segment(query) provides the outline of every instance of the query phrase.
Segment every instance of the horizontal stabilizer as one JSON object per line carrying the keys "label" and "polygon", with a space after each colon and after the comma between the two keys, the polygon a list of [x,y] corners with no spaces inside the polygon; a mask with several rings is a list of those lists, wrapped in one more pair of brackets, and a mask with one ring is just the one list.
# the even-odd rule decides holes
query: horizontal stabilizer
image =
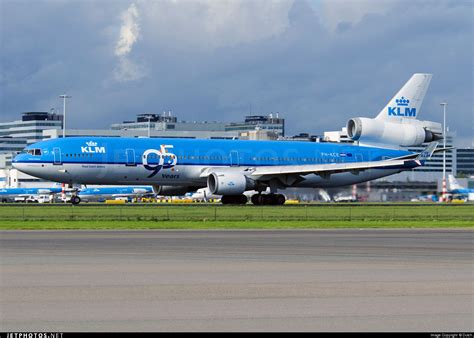
{"label": "horizontal stabilizer", "polygon": [[422,162],[430,159],[439,143],[437,142],[431,142],[416,158],[416,160],[422,161]]}

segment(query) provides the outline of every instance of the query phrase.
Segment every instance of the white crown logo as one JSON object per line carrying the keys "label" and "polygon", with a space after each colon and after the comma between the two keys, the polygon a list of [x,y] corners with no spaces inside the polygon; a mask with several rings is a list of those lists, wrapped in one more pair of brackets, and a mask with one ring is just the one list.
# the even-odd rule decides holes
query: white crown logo
{"label": "white crown logo", "polygon": [[97,146],[97,142],[91,141],[87,142],[86,141],[86,145],[90,147],[95,146]]}

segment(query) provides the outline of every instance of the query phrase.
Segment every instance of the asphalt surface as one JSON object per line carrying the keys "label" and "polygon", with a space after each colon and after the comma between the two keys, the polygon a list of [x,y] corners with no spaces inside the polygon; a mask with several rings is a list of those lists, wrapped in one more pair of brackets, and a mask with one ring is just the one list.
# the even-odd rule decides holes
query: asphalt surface
{"label": "asphalt surface", "polygon": [[474,331],[474,230],[423,230],[405,229],[399,230],[228,231],[0,231],[0,331],[303,331]]}

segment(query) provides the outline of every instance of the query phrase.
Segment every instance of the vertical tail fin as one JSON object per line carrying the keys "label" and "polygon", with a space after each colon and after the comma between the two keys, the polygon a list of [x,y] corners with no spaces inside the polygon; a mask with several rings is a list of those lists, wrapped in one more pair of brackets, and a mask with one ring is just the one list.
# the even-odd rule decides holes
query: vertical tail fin
{"label": "vertical tail fin", "polygon": [[456,190],[463,189],[465,188],[461,186],[453,175],[449,174],[451,175],[448,175],[449,189],[452,190]]}
{"label": "vertical tail fin", "polygon": [[418,113],[425,95],[429,86],[433,74],[429,74],[417,73],[412,76],[376,117],[376,119],[380,119],[385,120],[405,118],[412,119],[416,119]]}

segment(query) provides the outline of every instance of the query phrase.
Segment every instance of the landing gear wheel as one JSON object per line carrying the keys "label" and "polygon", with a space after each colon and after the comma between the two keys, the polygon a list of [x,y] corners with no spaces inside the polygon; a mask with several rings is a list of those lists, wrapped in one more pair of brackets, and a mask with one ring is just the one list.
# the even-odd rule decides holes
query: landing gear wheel
{"label": "landing gear wheel", "polygon": [[251,200],[254,205],[282,205],[284,204],[286,199],[284,195],[280,194],[256,194],[252,196]]}
{"label": "landing gear wheel", "polygon": [[262,195],[259,193],[260,194],[255,194],[251,196],[251,203],[255,205],[260,205],[260,199]]}
{"label": "landing gear wheel", "polygon": [[278,194],[274,197],[276,197],[276,205],[284,205],[284,204],[286,200],[285,196],[281,194]]}
{"label": "landing gear wheel", "polygon": [[80,197],[76,196],[72,196],[71,199],[71,203],[74,205],[78,205],[81,201]]}
{"label": "landing gear wheel", "polygon": [[244,205],[248,203],[248,200],[247,196],[242,194],[241,196],[240,194],[239,201],[238,205],[239,204]]}
{"label": "landing gear wheel", "polygon": [[246,196],[242,194],[243,195],[226,195],[221,198],[221,203],[224,204],[243,205],[245,205],[248,201],[247,197]]}
{"label": "landing gear wheel", "polygon": [[268,195],[260,194],[261,193],[252,196],[252,203],[255,205],[266,205],[268,201]]}
{"label": "landing gear wheel", "polygon": [[274,195],[272,194],[265,194],[267,195],[262,195],[263,199],[261,200],[263,201],[262,205],[274,205]]}

